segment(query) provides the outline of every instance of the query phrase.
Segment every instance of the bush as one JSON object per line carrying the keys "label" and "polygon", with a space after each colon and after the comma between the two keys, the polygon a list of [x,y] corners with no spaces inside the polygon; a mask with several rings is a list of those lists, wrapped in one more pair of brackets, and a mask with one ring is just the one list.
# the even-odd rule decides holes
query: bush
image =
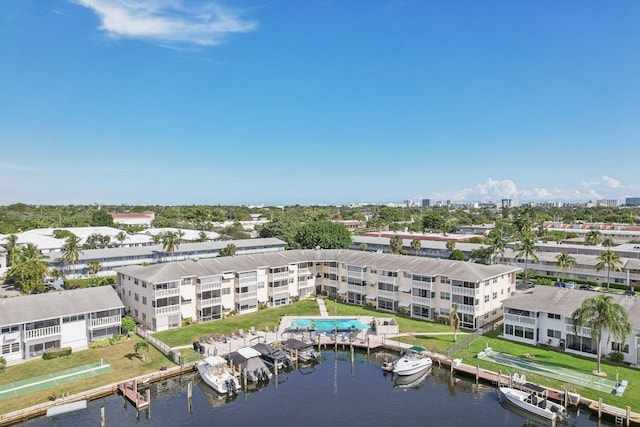
{"label": "bush", "polygon": [[613,361],[613,362],[617,362],[619,363],[624,361],[624,354],[620,352],[616,351],[612,352],[608,355],[609,359]]}
{"label": "bush", "polygon": [[0,356],[0,371],[4,370],[5,368],[7,363],[5,358],[2,356]]}
{"label": "bush", "polygon": [[111,342],[109,338],[106,339],[98,340],[97,340],[90,342],[89,347],[93,349],[94,348],[100,348],[107,347],[111,345]]}
{"label": "bush", "polygon": [[44,352],[42,358],[45,360],[50,360],[58,358],[70,356],[72,354],[72,350],[69,346],[64,348],[57,349],[46,351]]}
{"label": "bush", "polygon": [[113,337],[108,339],[110,345],[115,345],[126,341],[127,339],[127,337],[123,335],[116,335]]}

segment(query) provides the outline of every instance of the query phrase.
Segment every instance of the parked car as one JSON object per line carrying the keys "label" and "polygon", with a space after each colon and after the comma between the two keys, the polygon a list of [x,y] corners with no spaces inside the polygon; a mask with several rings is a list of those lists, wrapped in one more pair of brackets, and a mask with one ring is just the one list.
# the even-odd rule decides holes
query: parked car
{"label": "parked car", "polygon": [[576,283],[572,281],[565,283],[565,287],[569,289],[573,289],[576,288]]}
{"label": "parked car", "polygon": [[591,287],[589,285],[583,284],[584,285],[580,285],[579,288],[581,290],[591,290]]}
{"label": "parked car", "polygon": [[625,297],[626,296],[633,296],[635,295],[635,291],[631,289],[629,289],[624,292]]}

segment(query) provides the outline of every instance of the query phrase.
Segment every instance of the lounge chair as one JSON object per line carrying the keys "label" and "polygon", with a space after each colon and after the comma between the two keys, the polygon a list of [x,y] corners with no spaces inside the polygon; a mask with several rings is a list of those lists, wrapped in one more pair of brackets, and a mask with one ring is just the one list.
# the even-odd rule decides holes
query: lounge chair
{"label": "lounge chair", "polygon": [[242,328],[238,330],[238,337],[241,338],[245,338],[245,335],[243,330]]}
{"label": "lounge chair", "polygon": [[249,330],[249,333],[252,335],[256,335],[257,333],[254,327],[255,326],[251,326]]}

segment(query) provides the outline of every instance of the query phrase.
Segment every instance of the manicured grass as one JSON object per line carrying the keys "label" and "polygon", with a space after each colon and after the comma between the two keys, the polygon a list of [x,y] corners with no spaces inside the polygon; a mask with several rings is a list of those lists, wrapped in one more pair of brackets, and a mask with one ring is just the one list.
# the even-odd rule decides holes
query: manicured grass
{"label": "manicured grass", "polygon": [[[394,338],[394,340],[422,347],[429,351],[442,354],[454,344],[453,337],[453,333],[445,335],[432,335],[430,336],[424,335],[406,336]],[[458,333],[458,340],[462,340],[465,336]]]}
{"label": "manicured grass", "polygon": [[99,361],[103,359],[113,367],[114,371],[109,373],[93,377],[86,378],[70,383],[6,400],[0,406],[0,413],[6,413],[44,402],[54,395],[71,394],[77,393],[145,374],[157,371],[163,366],[171,366],[175,364],[149,344],[149,350],[145,354],[145,362],[135,355],[134,344],[142,339],[134,335],[128,341],[112,346],[96,349],[90,349],[77,352],[68,357],[50,360],[39,359],[8,367],[4,371],[0,377],[0,382],[4,384],[37,376]]}
{"label": "manicured grass", "polygon": [[601,396],[605,402],[623,408],[629,405],[636,413],[640,408],[640,370],[626,367],[607,364],[603,362],[601,366],[603,371],[607,373],[607,379],[615,381],[617,371],[621,380],[628,380],[628,385],[622,397],[606,394],[587,388],[563,382],[547,377],[538,375],[525,371],[519,371],[515,368],[476,358],[476,354],[484,349],[487,344],[495,351],[506,353],[517,356],[523,356],[524,354],[535,355],[535,360],[557,365],[590,374],[596,369],[596,358],[591,359],[560,352],[540,346],[532,346],[513,342],[497,337],[497,332],[492,332],[473,341],[466,348],[457,353],[454,357],[462,359],[463,363],[471,365],[478,365],[482,368],[497,372],[501,370],[504,374],[525,373],[528,381],[540,384],[560,390],[567,389],[574,389],[583,396],[596,401]]}
{"label": "manicured grass", "polygon": [[210,322],[191,325],[180,328],[155,333],[154,336],[162,341],[171,347],[189,345],[198,340],[202,336],[209,336],[213,334],[221,334],[228,335],[232,333],[237,333],[239,329],[243,329],[246,334],[252,325],[256,330],[261,330],[268,326],[271,330],[278,325],[280,319],[283,315],[298,316],[317,316],[320,314],[316,299],[306,299],[293,304],[275,308],[266,309],[253,313],[238,315],[229,317],[223,320],[215,320]]}

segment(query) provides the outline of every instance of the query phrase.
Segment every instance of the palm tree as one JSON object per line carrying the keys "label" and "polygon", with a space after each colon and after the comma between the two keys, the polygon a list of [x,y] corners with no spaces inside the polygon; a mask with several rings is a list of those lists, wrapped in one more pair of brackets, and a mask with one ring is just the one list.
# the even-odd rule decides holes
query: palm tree
{"label": "palm tree", "polygon": [[128,236],[126,232],[122,231],[119,231],[115,237],[116,240],[122,245],[127,238]]}
{"label": "palm tree", "polygon": [[418,253],[422,247],[422,244],[420,239],[416,237],[416,238],[413,239],[411,243],[411,248],[414,252],[415,257],[416,255],[417,257]]}
{"label": "palm tree", "polygon": [[599,271],[606,267],[607,271],[607,289],[609,289],[610,273],[611,270],[616,271],[622,271],[622,266],[620,256],[611,249],[608,249],[601,252],[598,256],[599,263],[596,266],[597,271]]}
{"label": "palm tree", "polygon": [[518,251],[515,258],[525,257],[525,266],[524,273],[525,281],[528,277],[528,263],[529,257],[535,264],[539,261],[535,251],[537,251],[536,244],[536,240],[534,236],[530,233],[523,233],[520,237],[520,241],[517,246],[516,250]]}
{"label": "palm tree", "polygon": [[168,231],[162,234],[162,240],[163,250],[171,256],[178,248],[179,246],[178,234],[172,231]]}
{"label": "palm tree", "polygon": [[161,243],[163,235],[163,233],[157,233],[159,234],[152,235],[152,240],[154,244],[158,244]]}
{"label": "palm tree", "polygon": [[178,238],[178,243],[182,243],[183,242],[183,238],[185,234],[183,230],[179,229],[178,229],[176,233],[176,234]]}
{"label": "palm tree", "polygon": [[6,245],[7,255],[7,260],[8,266],[13,265],[17,257],[18,250],[17,243],[18,238],[16,234],[11,234],[13,235],[8,236]]}
{"label": "palm tree", "polygon": [[361,243],[359,246],[360,250],[362,251],[366,251],[368,246],[366,243]]}
{"label": "palm tree", "polygon": [[450,240],[446,242],[446,248],[448,251],[452,251],[454,250],[456,246],[456,242],[452,240]]}
{"label": "palm tree", "polygon": [[455,303],[452,303],[452,308],[449,315],[449,325],[454,328],[454,342],[457,342],[457,335],[460,325],[460,319],[458,311],[458,303],[453,302]]}
{"label": "palm tree", "polygon": [[72,234],[67,237],[67,238],[62,248],[62,261],[67,263],[70,262],[72,263],[72,269],[74,274],[76,273],[75,268],[75,264],[78,260],[82,252],[80,248],[80,243],[79,239],[76,235]]}
{"label": "palm tree", "polygon": [[602,243],[602,239],[600,231],[598,230],[593,229],[588,232],[585,238],[585,243],[588,245],[596,246]]}
{"label": "palm tree", "polygon": [[403,245],[403,240],[401,236],[396,234],[390,238],[390,244],[392,251],[392,253],[398,254],[401,250]]}
{"label": "palm tree", "polygon": [[28,243],[20,249],[19,253],[16,256],[17,259],[16,262],[24,262],[33,259],[42,260],[46,258],[40,251],[36,245],[32,243]]}
{"label": "palm tree", "polygon": [[573,269],[576,263],[576,259],[568,253],[564,252],[558,254],[556,258],[556,267],[562,270],[563,279],[566,275],[567,270]]}
{"label": "palm tree", "polygon": [[609,237],[610,238],[605,238],[602,243],[603,246],[607,247],[611,247],[615,246],[615,243],[613,239]]}
{"label": "palm tree", "polygon": [[95,276],[102,268],[102,266],[99,261],[93,260],[88,262],[88,267],[90,274],[94,275]]}
{"label": "palm tree", "polygon": [[603,328],[607,331],[607,346],[612,337],[618,343],[624,343],[631,332],[631,327],[626,310],[621,306],[613,302],[612,295],[599,295],[584,300],[579,308],[573,312],[572,317],[575,333],[578,327],[587,327],[591,329],[591,339],[597,344],[597,373],[601,372],[600,362],[601,360],[601,341]]}
{"label": "palm tree", "polygon": [[198,241],[201,242],[205,242],[208,240],[208,236],[206,232],[204,231],[200,231],[198,235]]}
{"label": "palm tree", "polygon": [[139,341],[135,343],[134,347],[134,351],[136,355],[139,355],[141,351],[143,352],[141,358],[144,363],[145,359],[145,355],[147,351],[148,352],[149,348],[149,344],[145,341]]}
{"label": "palm tree", "polygon": [[237,251],[237,247],[234,244],[230,243],[227,246],[220,251],[220,256],[234,256]]}

